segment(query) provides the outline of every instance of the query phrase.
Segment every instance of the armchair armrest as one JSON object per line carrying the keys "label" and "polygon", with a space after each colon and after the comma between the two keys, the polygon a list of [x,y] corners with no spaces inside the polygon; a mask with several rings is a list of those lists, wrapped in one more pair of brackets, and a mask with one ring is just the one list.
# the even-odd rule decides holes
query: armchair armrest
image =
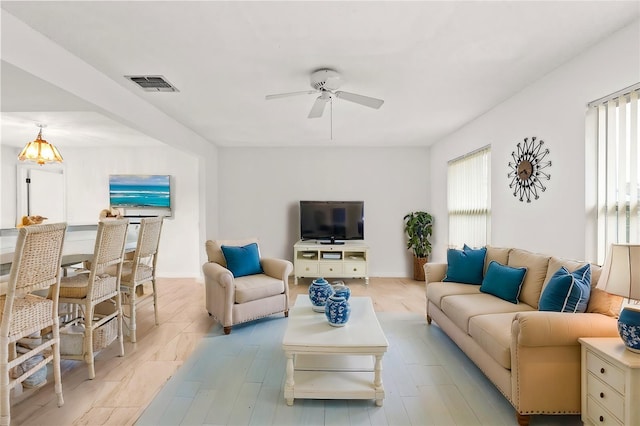
{"label": "armchair armrest", "polygon": [[290,261],[281,259],[271,258],[261,258],[261,265],[263,269],[265,274],[274,278],[281,279],[285,284],[288,288],[288,278],[293,270],[293,265]]}
{"label": "armchair armrest", "polygon": [[231,289],[233,286],[233,275],[230,270],[214,262],[208,262],[203,265],[203,273],[205,278],[205,282],[209,281],[214,282],[218,285],[224,288],[230,287]]}
{"label": "armchair armrest", "polygon": [[226,308],[233,306],[234,302],[235,291],[234,278],[232,273],[226,268],[214,262],[207,262],[202,266],[205,283],[205,306],[209,314],[221,322],[223,326],[227,327],[232,325],[232,310]]}
{"label": "armchair armrest", "polygon": [[447,263],[430,263],[428,262],[424,264],[424,267],[426,284],[429,284],[431,282],[441,282],[444,278],[446,274],[447,267]]}
{"label": "armchair armrest", "polygon": [[512,342],[519,346],[536,347],[571,345],[579,345],[578,338],[583,337],[618,337],[617,322],[615,318],[595,313],[566,313],[539,311],[517,313],[512,323]]}

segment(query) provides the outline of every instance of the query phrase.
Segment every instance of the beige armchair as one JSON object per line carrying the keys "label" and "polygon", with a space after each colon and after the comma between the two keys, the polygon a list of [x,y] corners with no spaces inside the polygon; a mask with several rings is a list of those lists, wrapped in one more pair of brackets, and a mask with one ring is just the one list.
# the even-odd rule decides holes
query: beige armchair
{"label": "beige armchair", "polygon": [[229,334],[233,325],[239,324],[283,312],[285,317],[288,317],[289,301],[288,278],[293,269],[292,263],[286,260],[260,257],[258,248],[259,265],[263,272],[259,273],[235,277],[228,267],[222,247],[224,245],[226,250],[243,248],[254,243],[258,243],[257,239],[206,241],[206,248],[208,262],[203,265],[203,271],[205,282],[206,308],[210,316],[214,317],[223,327],[225,334]]}

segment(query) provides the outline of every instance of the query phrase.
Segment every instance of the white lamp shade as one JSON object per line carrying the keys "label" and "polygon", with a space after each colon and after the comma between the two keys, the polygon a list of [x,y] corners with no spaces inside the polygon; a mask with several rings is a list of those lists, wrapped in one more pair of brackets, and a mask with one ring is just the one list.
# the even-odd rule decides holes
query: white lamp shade
{"label": "white lamp shade", "polygon": [[630,244],[611,244],[597,287],[611,294],[634,300],[640,300],[640,245]]}

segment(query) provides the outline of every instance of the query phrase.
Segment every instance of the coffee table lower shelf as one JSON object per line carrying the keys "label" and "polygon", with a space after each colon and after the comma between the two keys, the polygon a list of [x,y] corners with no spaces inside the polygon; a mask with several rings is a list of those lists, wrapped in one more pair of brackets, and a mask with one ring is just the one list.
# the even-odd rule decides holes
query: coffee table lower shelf
{"label": "coffee table lower shelf", "polygon": [[290,389],[285,385],[284,395],[288,405],[292,405],[295,398],[320,399],[375,399],[378,406],[382,406],[382,402],[384,398],[384,391],[381,387],[377,391],[373,383],[373,372],[337,372],[315,371],[295,371],[294,378],[295,385]]}
{"label": "coffee table lower shelf", "polygon": [[377,407],[382,405],[385,394],[380,377],[380,370],[376,371],[375,361],[376,357],[371,355],[301,354],[296,354],[289,367],[293,369],[292,376],[294,382],[289,382],[289,373],[285,384],[284,393],[287,404],[292,405],[295,398],[318,399],[375,399]]}

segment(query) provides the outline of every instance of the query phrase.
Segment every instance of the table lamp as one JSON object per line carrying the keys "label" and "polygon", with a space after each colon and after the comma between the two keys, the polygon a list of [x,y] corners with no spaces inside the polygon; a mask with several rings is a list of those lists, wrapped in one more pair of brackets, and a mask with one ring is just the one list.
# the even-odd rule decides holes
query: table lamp
{"label": "table lamp", "polygon": [[[620,296],[635,302],[640,300],[640,244],[611,244],[597,287],[608,293]],[[618,331],[628,350],[640,353],[640,305],[626,305],[620,313],[618,321]]]}

